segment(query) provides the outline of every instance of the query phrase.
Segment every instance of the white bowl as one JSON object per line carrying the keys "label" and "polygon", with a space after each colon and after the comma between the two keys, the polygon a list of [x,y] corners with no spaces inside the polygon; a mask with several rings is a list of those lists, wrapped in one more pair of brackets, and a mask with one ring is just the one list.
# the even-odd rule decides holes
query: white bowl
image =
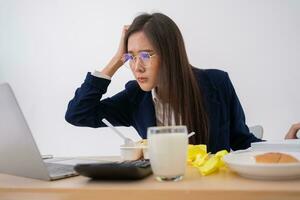
{"label": "white bowl", "polygon": [[142,156],[142,148],[139,146],[127,146],[121,145],[120,148],[121,154],[121,158],[124,160],[137,160],[141,158]]}

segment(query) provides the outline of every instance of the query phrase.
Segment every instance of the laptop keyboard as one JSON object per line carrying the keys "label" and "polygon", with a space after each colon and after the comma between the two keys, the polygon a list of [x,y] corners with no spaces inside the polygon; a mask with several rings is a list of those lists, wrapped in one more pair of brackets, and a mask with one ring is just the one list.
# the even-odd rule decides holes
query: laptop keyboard
{"label": "laptop keyboard", "polygon": [[59,164],[55,163],[47,163],[45,162],[47,168],[51,176],[55,176],[69,174],[76,172],[74,170],[74,166],[70,165]]}

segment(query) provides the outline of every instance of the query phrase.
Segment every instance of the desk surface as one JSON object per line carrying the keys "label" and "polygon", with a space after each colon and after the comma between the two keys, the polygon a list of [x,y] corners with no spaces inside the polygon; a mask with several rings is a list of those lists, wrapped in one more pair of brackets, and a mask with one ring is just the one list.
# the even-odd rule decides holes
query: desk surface
{"label": "desk surface", "polygon": [[282,181],[268,181],[254,180],[243,178],[234,173],[229,170],[223,170],[210,176],[201,176],[196,168],[188,167],[184,179],[178,182],[157,182],[152,175],[145,179],[137,181],[93,181],[88,178],[81,176],[74,177],[50,182],[8,175],[4,174],[0,174],[0,199],[12,200],[19,199],[26,200],[45,199],[53,200],[62,199],[66,200],[71,199],[121,199],[125,200],[128,199],[132,200],[137,199],[141,200],[164,199],[168,199],[172,200],[179,199],[207,199],[242,199],[300,199],[300,179],[296,180]]}

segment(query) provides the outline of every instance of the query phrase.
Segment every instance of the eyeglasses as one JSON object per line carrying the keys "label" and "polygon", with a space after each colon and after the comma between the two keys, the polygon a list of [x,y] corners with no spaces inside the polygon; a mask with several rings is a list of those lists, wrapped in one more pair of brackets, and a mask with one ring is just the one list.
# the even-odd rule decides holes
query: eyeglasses
{"label": "eyeglasses", "polygon": [[151,58],[155,56],[156,54],[153,52],[142,51],[135,55],[134,57],[134,55],[130,53],[126,53],[125,52],[124,57],[126,63],[128,60],[130,68],[134,68],[137,61],[138,59],[139,61],[139,66],[146,68],[150,66],[151,66]]}

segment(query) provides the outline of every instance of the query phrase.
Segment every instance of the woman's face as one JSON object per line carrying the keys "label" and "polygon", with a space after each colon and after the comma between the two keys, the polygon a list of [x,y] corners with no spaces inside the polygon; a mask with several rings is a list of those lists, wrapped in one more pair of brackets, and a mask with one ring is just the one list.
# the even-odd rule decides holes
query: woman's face
{"label": "woman's face", "polygon": [[158,55],[155,51],[153,46],[150,42],[142,30],[138,32],[134,33],[128,38],[128,52],[135,57],[130,63],[130,67],[139,85],[143,91],[150,91],[157,86],[157,80],[159,69],[160,64],[160,60]]}

